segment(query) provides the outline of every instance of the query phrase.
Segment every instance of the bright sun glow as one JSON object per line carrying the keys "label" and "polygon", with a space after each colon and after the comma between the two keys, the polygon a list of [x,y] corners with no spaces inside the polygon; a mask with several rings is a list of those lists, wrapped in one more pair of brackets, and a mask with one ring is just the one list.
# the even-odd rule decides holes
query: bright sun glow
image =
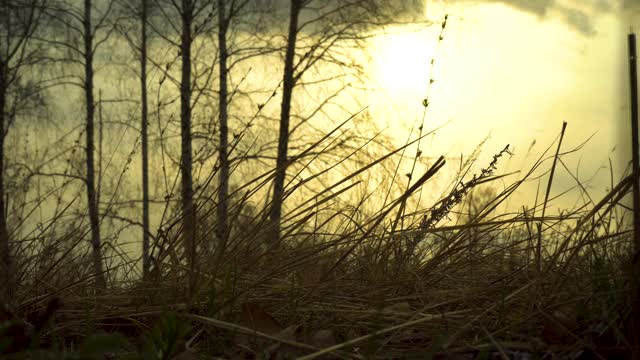
{"label": "bright sun glow", "polygon": [[377,81],[384,90],[395,93],[402,92],[422,93],[426,90],[433,46],[433,41],[425,31],[385,35],[377,40],[374,46],[373,63]]}

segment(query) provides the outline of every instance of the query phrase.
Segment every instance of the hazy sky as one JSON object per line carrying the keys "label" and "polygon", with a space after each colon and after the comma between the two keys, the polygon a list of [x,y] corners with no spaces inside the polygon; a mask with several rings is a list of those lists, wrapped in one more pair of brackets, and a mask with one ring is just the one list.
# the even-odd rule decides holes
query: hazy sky
{"label": "hazy sky", "polygon": [[[628,29],[634,22],[628,15],[635,11],[636,0],[432,0],[427,2],[426,15],[430,20],[440,21],[446,12],[451,16],[440,49],[434,52],[439,26],[420,32],[402,32],[380,40],[373,64],[379,80],[386,90],[388,102],[375,97],[374,108],[385,114],[388,126],[399,117],[406,130],[422,114],[420,102],[426,91],[430,59],[435,52],[436,64],[433,70],[436,82],[432,90],[432,106],[427,118],[427,129],[449,122],[428,144],[430,156],[445,152],[449,155],[469,154],[488,134],[492,136],[482,149],[486,160],[508,143],[515,147],[516,156],[502,166],[511,170],[525,168],[547,148],[559,133],[563,121],[569,122],[563,149],[567,150],[594,136],[579,153],[565,157],[565,163],[584,181],[594,176],[590,188],[595,196],[609,186],[609,158],[617,174],[628,160],[629,125],[626,45]],[[556,192],[576,184],[570,175],[563,170],[556,175]],[[536,140],[530,155],[526,157],[527,149]],[[567,205],[574,201],[573,197],[561,203]],[[386,103],[395,104],[393,109],[386,107]]]}
{"label": "hazy sky", "polygon": [[[423,154],[431,158],[443,154],[453,158],[469,154],[488,136],[478,166],[486,166],[493,155],[510,143],[516,156],[500,163],[499,173],[526,169],[553,142],[565,120],[569,123],[563,149],[568,150],[593,137],[580,152],[563,157],[568,167],[583,181],[594,179],[587,185],[596,200],[609,185],[609,158],[617,176],[629,160],[628,69],[626,54],[626,38],[630,24],[640,28],[640,0],[426,0],[425,18],[439,23],[446,13],[450,15],[443,42],[436,48],[440,26],[434,25],[418,31],[413,27],[399,27],[389,30],[389,35],[376,39],[371,48],[371,58],[367,72],[379,89],[368,93],[362,103],[368,104],[374,119],[394,136],[398,145],[404,144],[414,124],[421,122],[423,110],[421,102],[426,93],[430,71],[434,79],[425,127],[427,131],[442,126],[435,136],[428,138],[422,145]],[[576,185],[571,176],[562,168],[556,174],[554,194]],[[410,9],[420,9],[421,0],[403,0]],[[557,203],[558,207],[572,206],[574,196]],[[535,192],[530,189],[522,195],[522,200]],[[433,56],[436,60],[433,69],[429,64]],[[455,161],[449,161],[449,167],[456,167]],[[97,75],[108,77],[109,73],[103,72]],[[277,76],[271,81],[276,83],[281,79]],[[357,111],[359,104],[349,108]]]}

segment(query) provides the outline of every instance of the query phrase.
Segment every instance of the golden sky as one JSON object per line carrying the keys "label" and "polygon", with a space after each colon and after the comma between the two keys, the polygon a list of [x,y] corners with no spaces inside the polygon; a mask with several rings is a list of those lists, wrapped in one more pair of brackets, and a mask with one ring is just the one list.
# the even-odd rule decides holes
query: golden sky
{"label": "golden sky", "polygon": [[[567,134],[563,146],[564,151],[576,146],[593,136],[580,152],[564,157],[565,163],[583,181],[593,178],[588,189],[600,195],[610,183],[609,158],[617,175],[629,159],[628,78],[626,44],[629,25],[640,21],[630,19],[631,9],[623,10],[621,0],[565,0],[476,1],[468,0],[442,1],[430,0],[427,4],[426,17],[433,21],[440,21],[447,12],[450,16],[441,46],[434,52],[439,26],[416,32],[398,32],[378,41],[378,52],[373,61],[377,79],[385,89],[385,95],[373,100],[373,109],[392,121],[396,121],[398,111],[402,112],[403,128],[393,127],[403,142],[415,118],[423,116],[420,102],[426,91],[430,57],[435,56],[434,76],[435,80],[426,127],[431,129],[450,121],[428,144],[427,152],[432,156],[443,153],[453,156],[468,155],[486,136],[492,135],[483,148],[484,159],[488,159],[508,143],[514,147],[516,156],[502,166],[502,171],[524,169],[548,147],[559,134],[563,120],[568,122]],[[555,188],[558,192],[576,184],[571,176],[563,170],[556,173]],[[575,200],[573,195],[557,206],[569,206]],[[527,157],[527,150],[535,139],[532,151]]]}

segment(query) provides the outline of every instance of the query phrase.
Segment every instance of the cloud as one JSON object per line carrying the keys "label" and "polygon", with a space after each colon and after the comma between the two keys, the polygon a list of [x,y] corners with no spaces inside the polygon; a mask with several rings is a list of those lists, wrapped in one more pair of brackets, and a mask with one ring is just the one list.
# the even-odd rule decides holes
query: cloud
{"label": "cloud", "polygon": [[628,9],[629,8],[640,8],[640,0],[623,0],[623,3],[624,7]]}
{"label": "cloud", "polygon": [[580,32],[588,36],[593,35],[596,33],[593,22],[593,18],[582,11],[575,9],[570,8],[566,8],[562,10],[561,14],[567,24],[568,24]]}
{"label": "cloud", "polygon": [[640,0],[457,0],[461,2],[474,3],[501,3],[512,7],[521,11],[531,13],[541,18],[549,18],[559,16],[561,20],[577,31],[587,36],[596,34],[595,24],[595,20],[598,16],[615,11],[621,5],[624,7],[636,7],[640,8]]}
{"label": "cloud", "polygon": [[491,0],[485,0],[485,2],[500,2],[508,5],[520,10],[533,13],[539,16],[545,16],[548,10],[554,6],[556,1],[554,0]]}

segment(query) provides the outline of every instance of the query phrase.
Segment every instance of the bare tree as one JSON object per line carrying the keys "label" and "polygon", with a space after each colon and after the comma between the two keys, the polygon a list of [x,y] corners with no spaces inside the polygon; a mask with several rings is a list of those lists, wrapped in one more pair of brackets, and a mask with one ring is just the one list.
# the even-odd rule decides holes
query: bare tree
{"label": "bare tree", "polygon": [[148,83],[147,79],[148,73],[147,69],[148,61],[148,32],[147,28],[149,15],[149,0],[140,0],[139,4],[132,4],[127,1],[123,2],[125,11],[133,11],[135,16],[139,22],[140,27],[139,32],[139,45],[129,36],[127,30],[123,32],[129,43],[136,50],[140,64],[139,74],[140,84],[140,100],[141,108],[140,129],[141,151],[141,162],[142,206],[142,245],[143,277],[147,279],[150,269],[150,224],[149,195],[149,153],[148,149],[149,129]]}
{"label": "bare tree", "polygon": [[140,87],[141,91],[140,96],[141,107],[140,130],[141,145],[142,199],[142,248],[143,270],[143,277],[147,279],[150,269],[150,226],[149,203],[149,174],[148,129],[149,122],[148,115],[148,90],[147,86],[148,40],[148,33],[147,29],[149,6],[149,0],[140,0],[140,8],[137,13],[140,24],[140,43],[138,48],[140,65]]}
{"label": "bare tree", "polygon": [[193,195],[192,162],[192,145],[191,122],[192,111],[191,104],[191,47],[193,39],[192,27],[195,16],[195,5],[193,0],[182,0],[182,5],[180,10],[182,30],[181,35],[181,56],[182,66],[181,70],[180,103],[181,109],[180,113],[181,133],[181,163],[180,161],[182,210],[183,226],[183,240],[187,249],[190,273],[189,280],[189,291],[191,295],[195,288],[197,280],[195,275],[196,265],[196,248],[197,244],[196,219],[196,210],[194,206]]}
{"label": "bare tree", "polygon": [[294,71],[294,58],[296,50],[296,44],[298,32],[298,21],[301,9],[303,4],[303,0],[291,0],[289,20],[289,28],[287,38],[287,45],[284,63],[283,86],[283,91],[281,107],[279,133],[278,147],[272,204],[270,212],[270,219],[273,233],[270,240],[274,241],[277,246],[280,241],[280,223],[284,190],[284,183],[286,175],[288,142],[289,136],[289,127],[292,95],[295,84]]}
{"label": "bare tree", "polygon": [[227,34],[229,27],[231,16],[236,10],[233,6],[238,2],[232,1],[228,16],[224,0],[218,0],[217,4],[218,10],[218,36],[219,58],[219,118],[220,134],[219,153],[220,167],[218,197],[217,218],[217,223],[219,247],[219,252],[223,253],[226,246],[229,231],[227,222],[228,204],[229,180],[228,133],[228,87],[227,83],[228,71],[228,57]]}
{"label": "bare tree", "polygon": [[27,67],[38,62],[39,55],[37,49],[30,47],[35,32],[42,21],[42,10],[45,0],[3,0],[0,4],[0,127],[0,263],[0,299],[9,299],[14,289],[15,283],[6,211],[7,205],[6,199],[7,191],[5,187],[5,162],[6,158],[5,139],[18,113],[30,98],[38,89],[25,89],[23,74]]}
{"label": "bare tree", "polygon": [[83,34],[84,44],[84,67],[85,83],[84,87],[86,112],[86,126],[85,130],[86,140],[86,182],[88,205],[89,217],[91,229],[91,239],[94,268],[98,287],[104,287],[106,283],[103,271],[100,232],[99,213],[96,190],[95,169],[94,153],[95,154],[94,126],[95,104],[93,90],[94,92],[94,76],[93,61],[94,57],[93,36],[93,32],[91,14],[92,7],[91,0],[84,0]]}
{"label": "bare tree", "polygon": [[141,128],[142,168],[143,216],[143,243],[142,247],[143,253],[143,275],[147,278],[150,268],[149,237],[150,233],[149,214],[149,182],[148,149],[148,110],[147,87],[147,28],[148,6],[148,0],[141,0],[141,11],[140,15],[141,29],[140,62],[141,107]]}
{"label": "bare tree", "polygon": [[[163,65],[152,57],[148,58],[149,63],[162,73],[161,85],[167,79],[178,87],[180,100],[180,152],[179,161],[170,160],[179,165],[181,190],[180,209],[182,229],[181,235],[184,252],[189,268],[189,290],[192,295],[197,283],[197,249],[198,243],[196,206],[194,196],[194,188],[193,171],[194,173],[192,114],[194,107],[209,84],[212,66],[208,67],[203,77],[202,83],[197,82],[200,78],[196,68],[197,62],[193,57],[192,50],[193,45],[200,35],[211,32],[211,19],[213,12],[211,0],[184,0],[176,1],[154,0],[151,4],[159,15],[148,19],[148,26],[153,33],[166,43],[167,48],[177,48],[177,56]],[[180,77],[172,72],[172,67],[180,61]],[[161,129],[160,137],[164,136]]]}
{"label": "bare tree", "polygon": [[[152,17],[158,10],[157,3],[149,0],[141,0],[135,4],[127,0],[124,0],[119,3],[123,18],[129,18],[128,21],[120,21],[117,28],[127,41],[135,53],[140,65],[138,72],[140,84],[140,103],[141,107],[140,122],[141,164],[142,206],[142,245],[143,277],[147,278],[151,265],[151,259],[150,240],[151,236],[150,223],[150,201],[149,178],[149,103],[148,99],[149,87],[148,81],[149,49],[149,24]],[[132,36],[133,32],[138,36]]]}
{"label": "bare tree", "polygon": [[[372,31],[377,28],[381,29],[386,25],[396,22],[393,6],[381,0],[290,0],[289,24],[285,52],[279,132],[275,177],[273,181],[274,187],[269,215],[271,233],[270,240],[276,244],[280,242],[280,226],[283,203],[285,196],[285,188],[286,170],[293,160],[288,158],[288,151],[291,134],[290,123],[292,108],[291,109],[294,87],[305,84],[300,80],[310,70],[318,66],[336,66],[343,69],[350,69],[357,73],[361,67],[349,55],[347,49],[353,49],[363,45],[367,38],[377,35]],[[324,100],[304,121],[308,120],[328,103]],[[316,84],[325,81],[335,80],[337,78],[330,75],[325,79],[312,81]],[[343,86],[338,92],[347,88]]]}
{"label": "bare tree", "polygon": [[[194,201],[192,136],[192,100],[193,96],[192,69],[192,45],[195,40],[204,30],[206,24],[211,16],[206,17],[202,23],[196,23],[197,19],[208,9],[209,0],[182,0],[179,2],[171,1],[169,7],[173,8],[178,15],[180,23],[175,26],[170,12],[163,10],[168,7],[158,2],[157,3],[164,15],[164,19],[179,36],[180,40],[176,42],[156,28],[156,32],[170,44],[178,47],[181,66],[179,83],[180,99],[180,142],[181,146],[180,155],[181,200],[182,232],[182,238],[189,267],[189,294],[193,294],[197,283],[196,271],[197,267],[197,232],[196,209]],[[168,77],[173,77],[165,72]]]}
{"label": "bare tree", "polygon": [[[230,95],[228,78],[233,67],[241,62],[272,51],[267,47],[260,49],[244,49],[233,48],[228,39],[233,21],[238,21],[243,16],[252,17],[251,10],[243,14],[243,10],[249,10],[250,0],[234,0],[230,2],[222,0],[217,0],[218,16],[218,38],[219,88],[218,103],[219,109],[218,118],[220,130],[219,151],[219,157],[220,167],[218,197],[217,218],[217,234],[222,252],[226,246],[230,231],[230,226],[228,222],[230,167],[229,150],[229,126],[228,121],[229,117]],[[237,55],[237,59],[230,61],[232,55]],[[257,14],[260,9],[254,9]]]}
{"label": "bare tree", "polygon": [[[86,188],[91,240],[92,256],[96,285],[99,289],[106,287],[106,281],[102,259],[100,228],[100,213],[96,183],[95,147],[95,121],[96,103],[94,95],[94,58],[99,47],[109,39],[114,29],[113,25],[107,22],[110,16],[114,4],[113,0],[94,4],[92,0],[84,0],[82,8],[63,0],[58,0],[54,6],[47,7],[52,20],[62,26],[68,38],[60,41],[56,32],[42,40],[65,50],[67,55],[55,60],[73,64],[80,64],[82,68],[82,75],[73,75],[72,80],[66,83],[81,87],[85,101],[85,164],[86,172],[84,180]],[[95,9],[100,9],[97,17],[93,14]]]}

